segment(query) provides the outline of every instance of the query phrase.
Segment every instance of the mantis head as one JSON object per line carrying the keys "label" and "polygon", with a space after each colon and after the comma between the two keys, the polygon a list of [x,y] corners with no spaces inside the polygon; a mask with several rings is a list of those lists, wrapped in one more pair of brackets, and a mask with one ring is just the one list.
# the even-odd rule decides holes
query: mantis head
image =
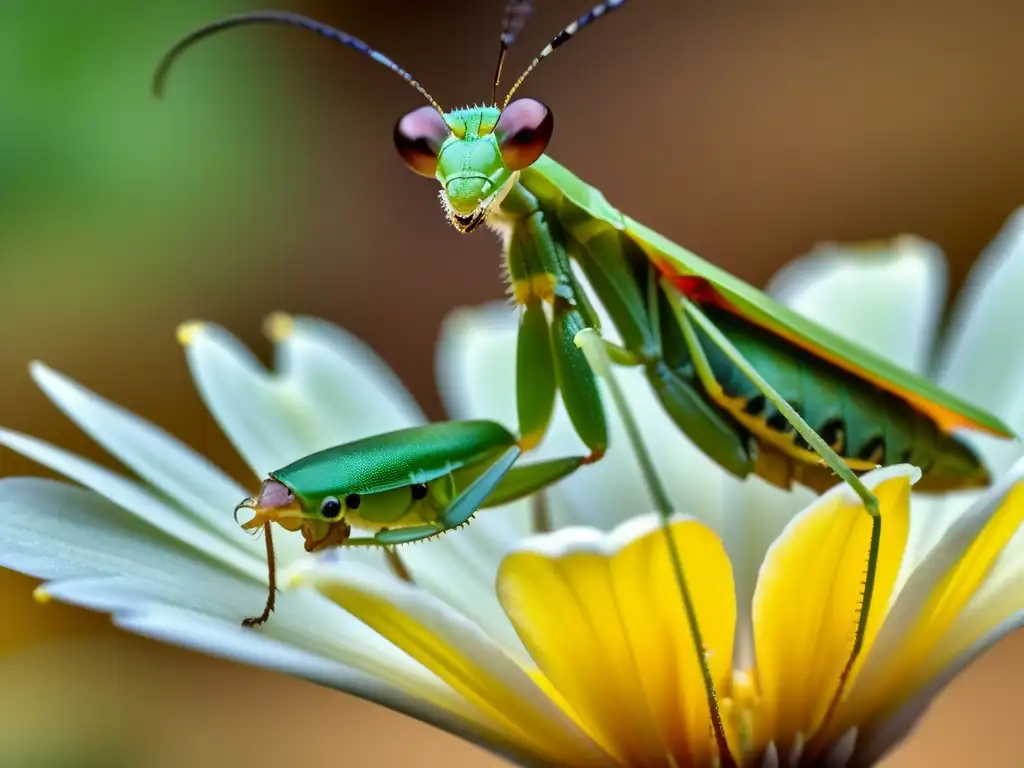
{"label": "mantis head", "polygon": [[254,24],[276,24],[300,28],[351,48],[393,71],[424,97],[428,104],[403,116],[394,129],[394,140],[400,156],[413,171],[441,182],[441,201],[453,225],[461,232],[474,231],[514,185],[518,172],[535,162],[543,153],[552,135],[553,121],[550,110],[538,100],[525,98],[511,101],[514,94],[533,69],[587,25],[625,5],[626,0],[603,0],[561,30],[537,55],[508,92],[499,108],[497,94],[505,55],[532,13],[531,0],[509,0],[505,9],[490,106],[466,108],[446,112],[431,95],[409,72],[379,51],[346,32],[298,14],[281,11],[263,11],[239,14],[206,25],[182,37],[164,56],[154,76],[154,93],[161,95],[169,69],[181,53],[197,41],[227,29]]}
{"label": "mantis head", "polygon": [[351,534],[351,526],[345,521],[343,504],[335,497],[324,498],[318,509],[307,510],[291,489],[277,479],[269,478],[264,481],[260,491],[257,495],[244,500],[235,508],[236,522],[239,509],[251,509],[254,513],[253,518],[240,526],[245,530],[257,530],[274,522],[289,531],[301,531],[304,538],[306,552],[312,552],[343,544]]}
{"label": "mantis head", "polygon": [[419,175],[436,178],[441,185],[441,201],[452,224],[461,232],[469,232],[478,227],[514,184],[519,171],[534,163],[545,151],[553,131],[553,114],[542,102],[528,97],[511,102],[504,110],[497,107],[471,107],[440,114],[430,104],[411,111],[398,121],[394,130],[394,143],[399,154],[408,167]]}

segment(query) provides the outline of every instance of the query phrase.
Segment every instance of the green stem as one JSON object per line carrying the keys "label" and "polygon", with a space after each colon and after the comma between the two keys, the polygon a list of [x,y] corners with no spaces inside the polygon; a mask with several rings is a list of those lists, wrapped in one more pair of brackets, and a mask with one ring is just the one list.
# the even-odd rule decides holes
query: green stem
{"label": "green stem", "polygon": [[631,410],[611,370],[606,346],[595,330],[587,328],[577,334],[574,341],[584,352],[592,368],[606,383],[615,405],[621,416],[630,442],[633,448],[650,495],[662,519],[662,528],[687,617],[703,677],[713,729],[723,767],[732,768],[736,766],[729,748],[711,671],[709,666],[694,604],[677,543],[671,531],[670,524],[674,512],[671,502],[658,474]]}

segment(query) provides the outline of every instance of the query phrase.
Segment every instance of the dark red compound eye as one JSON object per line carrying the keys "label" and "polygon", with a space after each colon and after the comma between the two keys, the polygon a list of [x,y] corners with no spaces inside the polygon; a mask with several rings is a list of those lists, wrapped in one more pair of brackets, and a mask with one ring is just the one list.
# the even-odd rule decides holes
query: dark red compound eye
{"label": "dark red compound eye", "polygon": [[450,134],[450,130],[441,115],[431,106],[424,106],[406,114],[396,123],[393,136],[396,149],[408,167],[416,173],[428,177],[433,177],[436,171],[438,154],[440,147]]}
{"label": "dark red compound eye", "polygon": [[512,102],[503,110],[495,127],[503,160],[511,170],[516,171],[530,166],[543,154],[551,138],[553,131],[553,114],[542,102],[529,98],[523,98]]}

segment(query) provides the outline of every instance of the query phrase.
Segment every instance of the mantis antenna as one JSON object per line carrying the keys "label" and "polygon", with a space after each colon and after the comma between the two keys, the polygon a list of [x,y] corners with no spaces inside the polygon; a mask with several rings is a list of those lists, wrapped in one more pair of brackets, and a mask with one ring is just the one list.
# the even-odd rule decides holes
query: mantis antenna
{"label": "mantis antenna", "polygon": [[178,57],[191,45],[213,34],[236,27],[261,23],[291,26],[307,30],[354,49],[395,72],[424,97],[438,113],[444,116],[444,111],[427,90],[404,69],[382,53],[373,49],[361,40],[340,30],[296,13],[277,11],[262,11],[231,16],[196,29],[179,40],[162,58],[154,75],[153,92],[158,98],[162,95],[169,70]]}
{"label": "mantis antenna", "polygon": [[530,73],[535,69],[537,65],[570,39],[581,29],[592,22],[610,13],[625,4],[628,0],[604,0],[560,31],[551,41],[537,56],[518,79],[508,93],[502,106],[502,110],[508,105],[513,95]]}
{"label": "mantis antenna", "polygon": [[499,86],[503,63],[507,52],[533,12],[532,0],[508,0],[504,13],[500,41],[500,47],[493,85],[491,102],[496,103],[498,86]]}

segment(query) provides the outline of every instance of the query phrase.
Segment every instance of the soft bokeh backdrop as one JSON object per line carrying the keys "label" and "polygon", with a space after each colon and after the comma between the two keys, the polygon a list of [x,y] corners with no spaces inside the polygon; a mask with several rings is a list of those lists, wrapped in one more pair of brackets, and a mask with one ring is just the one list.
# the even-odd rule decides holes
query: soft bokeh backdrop
{"label": "soft bokeh backdrop", "polygon": [[[251,6],[240,0],[166,0],[145,4],[121,0],[7,0],[0,10],[0,424],[44,437],[107,464],[109,460],[50,406],[29,381],[25,364],[36,357],[170,430],[249,483],[243,466],[202,410],[173,337],[177,323],[195,317],[221,322],[262,353],[261,320],[273,309],[321,315],[356,332],[391,362],[434,418],[442,415],[433,380],[434,336],[446,310],[502,296],[496,242],[487,234],[461,238],[442,219],[433,184],[408,173],[391,150],[393,121],[422,102],[392,74],[349,51],[290,29],[248,29],[208,41],[181,60],[163,103],[149,96],[149,77],[162,50],[190,27]],[[820,240],[865,240],[909,231],[940,243],[951,260],[951,292],[1012,210],[1024,203],[1024,102],[1018,97],[1024,5],[1017,0],[859,0],[722,3],[687,0],[637,0],[576,40],[536,71],[524,92],[547,101],[558,118],[550,152],[635,217],[756,284]],[[31,601],[31,581],[7,572],[0,575],[0,764],[28,766],[317,765],[484,764],[479,751],[381,709],[271,673],[246,669],[114,633],[103,616]],[[280,7],[309,13],[364,37],[408,67],[446,107],[487,99],[502,3],[431,0],[296,0]],[[1024,744],[1015,696],[1024,681],[1024,636],[1010,637],[945,693],[913,740],[890,760],[892,765],[1017,764]],[[543,2],[505,70],[514,75],[559,27],[588,6],[586,0]],[[44,472],[3,452],[0,475]]]}

